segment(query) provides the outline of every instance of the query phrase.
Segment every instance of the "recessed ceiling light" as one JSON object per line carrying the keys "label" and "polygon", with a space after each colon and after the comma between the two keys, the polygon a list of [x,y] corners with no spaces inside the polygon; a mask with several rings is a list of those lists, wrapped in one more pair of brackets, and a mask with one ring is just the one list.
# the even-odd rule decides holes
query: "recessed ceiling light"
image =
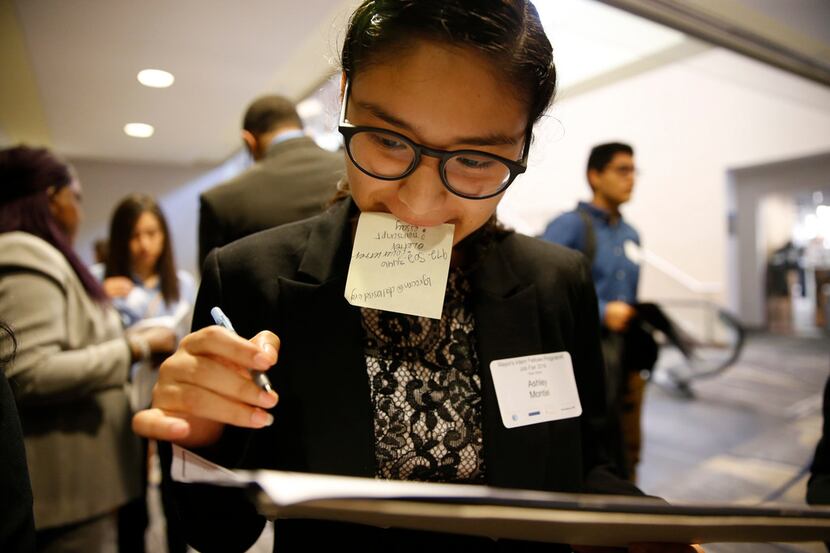
{"label": "recessed ceiling light", "polygon": [[176,78],[169,72],[157,69],[146,69],[139,72],[137,76],[138,81],[145,86],[157,88],[165,88],[171,86]]}
{"label": "recessed ceiling light", "polygon": [[143,123],[129,123],[124,126],[124,131],[128,136],[140,138],[144,138],[151,137],[154,132],[154,127],[151,125]]}

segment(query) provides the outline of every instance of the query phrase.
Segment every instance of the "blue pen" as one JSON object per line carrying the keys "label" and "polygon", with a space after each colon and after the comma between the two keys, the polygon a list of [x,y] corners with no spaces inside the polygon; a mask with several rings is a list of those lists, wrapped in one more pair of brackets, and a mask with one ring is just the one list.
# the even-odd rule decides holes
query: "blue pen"
{"label": "blue pen", "polygon": [[[229,319],[220,308],[217,306],[211,309],[210,313],[216,324],[236,334],[236,332]],[[264,372],[253,369],[249,369],[254,382],[267,392],[273,392],[273,389],[267,376]]]}

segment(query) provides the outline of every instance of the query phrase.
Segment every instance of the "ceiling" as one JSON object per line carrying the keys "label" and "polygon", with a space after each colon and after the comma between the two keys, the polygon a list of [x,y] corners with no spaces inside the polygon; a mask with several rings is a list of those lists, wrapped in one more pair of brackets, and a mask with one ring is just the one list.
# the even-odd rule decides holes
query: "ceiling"
{"label": "ceiling", "polygon": [[[307,96],[335,71],[337,52],[347,17],[358,0],[247,0],[241,3],[216,0],[144,0],[136,3],[125,0],[0,0],[0,66],[5,77],[0,85],[0,145],[24,142],[48,145],[69,158],[187,164],[221,162],[239,148],[239,125],[243,108],[258,94],[272,91],[299,100]],[[561,81],[561,97],[575,94],[649,68],[688,56],[708,48],[677,31],[592,0],[535,0],[553,44]],[[175,84],[167,89],[149,89],[137,83],[136,74],[145,68],[160,68],[175,74]],[[149,139],[128,138],[121,129],[128,122],[152,123],[156,133]]]}
{"label": "ceiling", "polygon": [[[246,0],[240,3],[215,0],[144,0],[137,2],[125,0],[4,0],[3,16],[15,16],[23,46],[23,60],[8,60],[9,45],[3,44],[3,65],[15,67],[14,80],[3,85],[17,88],[15,101],[9,103],[4,89],[0,123],[9,142],[24,140],[48,144],[67,157],[186,163],[223,160],[238,146],[241,114],[248,102],[265,91],[274,91],[295,98],[302,97],[330,71],[329,60],[336,51],[331,25],[348,17],[350,3],[339,0]],[[168,89],[150,89],[139,84],[135,76],[143,68],[160,68],[175,74],[176,82]],[[155,126],[155,135],[148,139],[128,138],[121,129],[128,122],[144,122]],[[30,113],[23,122],[18,122],[14,113],[23,107]],[[26,83],[25,68],[31,73],[31,83]],[[34,127],[31,120],[40,120],[42,124]],[[5,20],[0,30],[10,28]],[[9,42],[9,32],[0,41]]]}

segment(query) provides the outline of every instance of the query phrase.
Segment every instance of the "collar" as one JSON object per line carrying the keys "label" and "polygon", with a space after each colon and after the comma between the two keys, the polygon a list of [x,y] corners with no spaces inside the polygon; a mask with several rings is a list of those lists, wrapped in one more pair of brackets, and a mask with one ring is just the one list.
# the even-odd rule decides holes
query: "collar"
{"label": "collar", "polygon": [[286,148],[293,148],[295,144],[301,144],[305,141],[309,141],[313,144],[313,140],[305,134],[302,130],[294,129],[279,133],[273,137],[266,150],[264,158],[267,158],[272,156]]}
{"label": "collar", "polygon": [[306,248],[299,266],[298,271],[318,283],[324,283],[337,278],[345,278],[351,256],[352,246],[350,218],[358,212],[358,208],[350,196],[342,200],[338,201],[324,213],[316,218],[315,222],[310,231]]}
{"label": "collar", "polygon": [[293,138],[297,138],[305,136],[304,131],[300,129],[290,129],[278,133],[273,137],[269,145],[269,147],[279,143],[284,142]]}
{"label": "collar", "polygon": [[[345,280],[353,248],[351,218],[357,215],[359,211],[352,198],[349,197],[336,203],[317,219],[310,231],[306,249],[299,266],[299,272],[307,277],[308,281],[320,284],[339,279]],[[503,250],[494,245],[505,238],[498,236],[490,236],[480,228],[455,247],[470,248],[476,259],[469,265],[464,267],[464,273],[471,281],[472,286],[495,297],[509,297],[522,287],[521,281],[516,275],[510,263],[504,256]]]}
{"label": "collar", "polygon": [[598,218],[610,224],[613,221],[622,222],[624,218],[621,213],[617,216],[613,216],[611,213],[588,202],[580,201],[578,204],[577,209],[583,211],[596,218]]}

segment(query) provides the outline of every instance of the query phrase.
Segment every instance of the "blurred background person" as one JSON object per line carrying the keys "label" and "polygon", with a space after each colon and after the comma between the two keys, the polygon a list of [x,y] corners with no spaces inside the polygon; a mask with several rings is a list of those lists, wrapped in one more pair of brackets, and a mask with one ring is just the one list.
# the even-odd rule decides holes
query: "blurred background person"
{"label": "blurred background person", "polygon": [[283,224],[307,218],[320,212],[335,192],[337,183],[345,174],[343,156],[320,148],[303,130],[302,122],[293,103],[285,97],[271,95],[258,98],[249,106],[244,116],[242,135],[244,145],[256,163],[246,171],[227,182],[200,195],[199,246],[199,266],[211,250],[253,233]]}
{"label": "blurred background person", "polygon": [[158,203],[153,197],[141,194],[132,194],[123,199],[115,208],[111,217],[106,261],[94,266],[92,270],[95,275],[100,277],[104,290],[121,316],[125,328],[133,327],[141,322],[143,327],[148,322],[170,327],[179,335],[183,335],[189,331],[192,306],[195,299],[196,281],[187,271],[176,269],[174,250],[167,220]]}
{"label": "blurred background person", "polygon": [[637,318],[636,302],[639,279],[639,233],[622,217],[620,207],[630,200],[634,188],[636,171],[633,147],[622,143],[605,143],[591,149],[585,173],[593,195],[591,202],[579,202],[577,208],[554,219],[546,228],[542,238],[583,252],[589,260],[599,302],[600,318],[603,329],[602,339],[605,362],[608,407],[620,422],[612,421],[607,433],[614,457],[622,475],[635,482],[641,447],[641,414],[645,382],[641,375],[641,370],[650,370],[656,360],[656,345],[649,335],[630,323]]}
{"label": "blurred background person", "polygon": [[0,151],[0,312],[16,334],[19,346],[14,361],[5,368],[19,410],[32,485],[34,515],[38,552],[108,552],[116,550],[117,509],[139,495],[138,471],[141,460],[139,442],[130,430],[131,410],[126,389],[130,364],[155,352],[170,352],[176,343],[173,331],[156,327],[125,336],[118,317],[99,283],[82,263],[72,245],[81,217],[80,186],[69,167],[45,149],[20,146]]}
{"label": "blurred background person", "polygon": [[[171,328],[179,338],[189,331],[196,288],[194,279],[188,272],[176,269],[173,246],[167,221],[159,205],[153,197],[141,194],[132,194],[123,199],[115,208],[111,220],[106,263],[93,266],[93,273],[102,280],[104,290],[121,316],[123,327],[131,329],[157,325]],[[119,542],[121,552],[144,550],[144,534],[149,522],[145,492],[139,497],[121,510],[119,518]],[[138,410],[149,406],[161,358],[151,358],[133,364],[132,377],[133,406]],[[177,531],[176,520],[167,501],[162,499],[167,521],[168,553],[186,552],[186,544]],[[143,488],[146,492],[149,462],[139,467]],[[152,448],[148,457],[147,439],[142,439],[144,458],[149,460],[152,456]]]}

